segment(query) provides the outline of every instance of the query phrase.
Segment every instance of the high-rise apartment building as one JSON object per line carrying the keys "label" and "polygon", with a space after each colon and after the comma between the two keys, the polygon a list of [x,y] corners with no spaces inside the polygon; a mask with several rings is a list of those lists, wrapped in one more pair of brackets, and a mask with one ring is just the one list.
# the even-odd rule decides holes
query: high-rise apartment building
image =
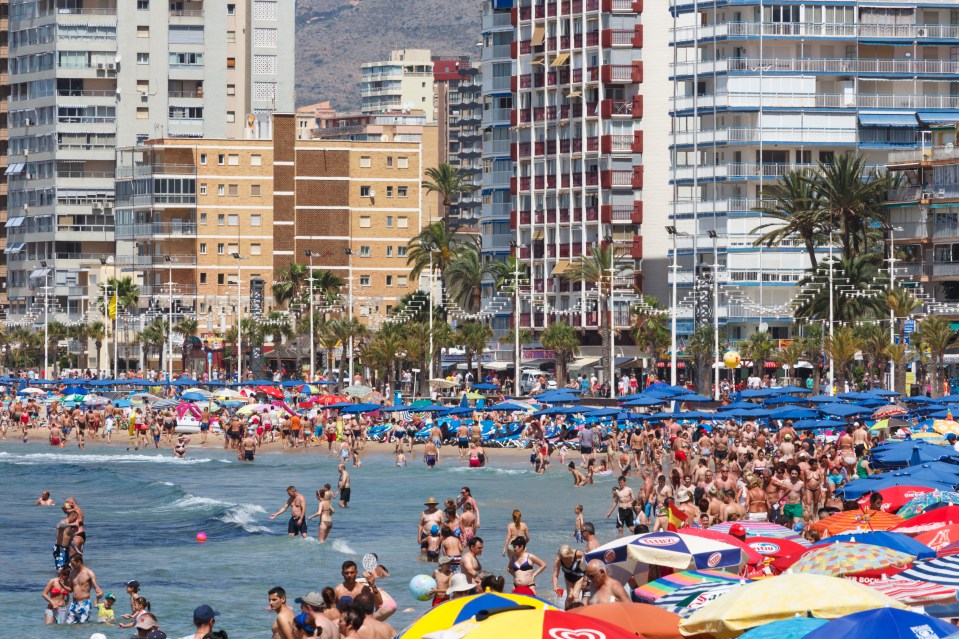
{"label": "high-rise apartment building", "polygon": [[[918,125],[944,117],[959,120],[955,54],[959,47],[959,2],[914,3],[893,0],[789,3],[748,0],[733,5],[720,0],[670,0],[677,21],[671,39],[675,48],[672,151],[675,163],[670,176],[674,190],[671,214],[679,260],[679,298],[692,301],[680,309],[680,333],[692,333],[696,318],[696,285],[708,271],[718,273],[720,284],[720,317],[730,339],[745,338],[757,328],[769,328],[772,338],[792,337],[792,302],[811,262],[802,247],[790,240],[777,247],[753,246],[756,228],[771,221],[756,211],[765,188],[789,171],[829,163],[837,154],[861,152],[876,166],[884,165],[890,149],[916,149]],[[707,235],[714,230],[720,262],[713,270],[713,240]]]}
{"label": "high-rise apartment building", "polygon": [[[8,218],[7,191],[7,178],[6,174],[8,166],[7,156],[8,138],[9,84],[9,0],[0,0],[0,227],[5,227]],[[7,284],[6,233],[0,231],[0,306],[5,308],[7,304]]]}
{"label": "high-rise apartment building", "polygon": [[402,111],[421,110],[426,113],[428,122],[434,122],[433,65],[430,51],[422,49],[405,49],[391,51],[389,60],[370,62],[361,65],[361,113],[368,114]]}
{"label": "high-rise apartment building", "polygon": [[141,255],[133,237],[115,244],[114,183],[117,148],[135,146],[150,138],[245,137],[270,120],[256,117],[276,110],[293,112],[293,84],[294,0],[239,0],[233,2],[146,0],[12,0],[10,4],[10,125],[9,166],[8,281],[11,316],[37,315],[46,285],[55,317],[80,320],[100,268],[99,258],[117,253],[117,267],[134,269]]}
{"label": "high-rise apartment building", "polygon": [[480,190],[482,169],[482,104],[480,100],[481,86],[480,68],[467,58],[452,60],[434,59],[434,88],[436,104],[436,120],[438,125],[440,161],[447,163],[459,170],[464,184],[476,188],[475,192],[463,194],[455,198],[445,215],[449,225],[456,227],[464,225],[476,229],[479,223],[481,200]]}
{"label": "high-rise apartment building", "polygon": [[641,0],[519,0],[513,7],[515,69],[512,77],[515,174],[512,180],[514,206],[512,221],[520,259],[528,267],[531,281],[529,294],[521,297],[519,325],[539,332],[554,321],[563,319],[585,330],[584,341],[599,344],[600,312],[597,292],[592,285],[570,283],[563,276],[573,260],[601,244],[612,242],[620,255],[631,261],[631,275],[615,283],[620,292],[612,314],[617,328],[628,326],[628,291],[642,286],[642,136],[639,125],[644,109],[640,89],[643,78]]}

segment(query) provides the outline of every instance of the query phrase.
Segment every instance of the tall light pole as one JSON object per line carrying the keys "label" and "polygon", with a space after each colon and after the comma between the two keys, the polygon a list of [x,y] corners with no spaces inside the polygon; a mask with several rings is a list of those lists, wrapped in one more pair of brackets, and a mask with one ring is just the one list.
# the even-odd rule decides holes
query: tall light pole
{"label": "tall light pole", "polygon": [[[834,335],[834,302],[833,298],[834,294],[833,287],[833,239],[832,230],[830,227],[829,234],[828,258],[829,260],[828,281],[829,315],[829,329],[828,334],[831,342]],[[835,395],[834,380],[835,382],[835,362],[834,357],[830,354],[829,395]]]}
{"label": "tall light pole", "polygon": [[433,362],[434,353],[433,322],[434,296],[434,286],[433,255],[434,251],[431,250],[429,254],[429,307],[428,312],[429,320],[429,346],[428,361],[427,384],[429,386],[429,380],[432,378],[434,365]]}
{"label": "tall light pole", "polygon": [[714,258],[712,274],[713,284],[713,305],[714,359],[713,367],[714,369],[714,400],[718,402],[720,398],[719,333],[718,302],[718,233],[714,230],[709,230],[707,233],[713,242],[713,254]]}
{"label": "tall light pole", "polygon": [[678,300],[678,267],[677,236],[687,236],[690,234],[683,232],[679,232],[675,226],[666,226],[666,230],[672,239],[673,261],[672,265],[673,275],[671,310],[672,319],[671,326],[671,371],[670,373],[671,385],[675,386],[677,382],[677,322]]}
{"label": "tall light pole", "polygon": [[237,252],[230,254],[237,262],[237,351],[236,355],[237,367],[237,382],[242,384],[242,326],[241,273],[241,260],[246,259]]}
{"label": "tall light pole", "polygon": [[310,364],[309,368],[310,382],[315,381],[314,359],[315,361],[315,349],[314,342],[315,338],[314,317],[313,271],[313,262],[314,252],[308,248],[304,253],[309,259],[309,288],[310,338]]}
{"label": "tall light pole", "polygon": [[[110,336],[109,323],[110,325],[109,310],[108,287],[108,282],[105,277],[102,283],[104,291],[103,297],[104,301],[104,327],[105,331],[104,344],[106,348],[107,358],[107,379],[110,379],[109,334]],[[100,258],[101,266],[105,266],[108,260],[105,256]],[[98,352],[97,357],[98,364],[100,360],[100,355]],[[101,269],[101,275],[105,274]]]}
{"label": "tall light pole", "polygon": [[[895,267],[894,246],[894,235],[896,231],[903,231],[904,229],[900,227],[896,227],[888,224],[887,229],[890,235],[890,248],[889,259],[890,281],[890,291],[895,290]],[[890,358],[889,363],[890,376],[889,379],[889,389],[895,392],[895,372],[896,362],[894,358]],[[895,343],[895,310],[890,306],[890,345]]]}
{"label": "tall light pole", "polygon": [[353,385],[354,366],[353,341],[353,332],[352,328],[353,320],[353,275],[352,258],[353,252],[350,246],[343,248],[348,258],[348,317],[350,325],[349,348],[349,385]]}
{"label": "tall light pole", "polygon": [[514,367],[513,396],[517,398],[520,394],[520,382],[521,378],[520,369],[520,322],[519,293],[519,252],[520,248],[518,243],[514,241],[509,241],[513,254],[514,271],[513,276],[514,299],[513,304],[514,342]]}
{"label": "tall light pole", "polygon": [[612,236],[605,236],[604,239],[610,249],[609,281],[610,285],[609,307],[610,319],[610,354],[609,352],[610,364],[609,372],[610,378],[610,399],[616,399],[616,387],[617,381],[616,377],[615,354],[615,332],[616,328],[615,315],[615,301],[614,297],[616,256],[616,250],[614,245]]}
{"label": "tall light pole", "polygon": [[43,379],[49,379],[49,318],[48,314],[49,306],[48,299],[50,270],[46,261],[41,261],[41,266],[46,272],[43,274],[44,278],[44,367]]}
{"label": "tall light pole", "polygon": [[173,288],[174,284],[172,278],[172,257],[165,254],[164,259],[168,266],[169,281],[168,282],[168,299],[169,305],[168,314],[167,365],[168,371],[167,380],[172,382],[173,363],[173,304]]}

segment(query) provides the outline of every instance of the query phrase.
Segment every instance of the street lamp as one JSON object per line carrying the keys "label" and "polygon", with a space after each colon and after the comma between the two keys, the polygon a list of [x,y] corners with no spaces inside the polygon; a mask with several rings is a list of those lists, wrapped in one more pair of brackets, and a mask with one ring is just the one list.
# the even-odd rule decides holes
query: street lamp
{"label": "street lamp", "polygon": [[49,379],[49,321],[48,312],[49,306],[48,302],[49,282],[49,277],[50,273],[47,261],[40,261],[41,267],[47,271],[43,274],[44,280],[44,369],[44,379]]}
{"label": "street lamp", "polygon": [[513,396],[517,398],[520,394],[520,338],[519,334],[520,326],[519,291],[519,244],[514,241],[510,241],[510,245],[513,250],[514,274],[513,284],[514,292],[513,312],[514,334],[514,367]]}
{"label": "street lamp", "polygon": [[353,275],[352,258],[353,252],[351,247],[348,246],[343,249],[348,258],[348,281],[349,285],[348,292],[348,316],[350,325],[349,348],[349,385],[353,384],[354,366],[353,341],[353,332],[352,328],[353,318]]}
{"label": "street lamp", "polygon": [[173,367],[172,363],[173,357],[173,343],[172,339],[173,329],[173,299],[172,258],[170,255],[164,255],[164,261],[168,264],[169,276],[168,286],[169,290],[168,329],[167,349],[168,349],[167,359],[168,375],[167,380],[172,382],[172,375]]}
{"label": "street lamp", "polygon": [[[894,245],[894,235],[897,231],[902,232],[904,228],[891,225],[885,227],[889,231],[890,237],[889,269],[890,273],[890,291],[894,290],[895,286],[895,268]],[[890,345],[895,343],[895,310],[890,305]],[[889,389],[895,392],[895,369],[896,363],[894,358],[890,358],[889,363],[890,368]]]}
{"label": "street lamp", "polygon": [[240,269],[241,260],[246,259],[236,252],[230,254],[237,262],[237,351],[236,355],[237,365],[237,382],[242,384],[242,329],[241,268]]}
{"label": "street lamp", "polygon": [[675,226],[665,226],[666,230],[672,239],[673,261],[672,265],[673,277],[671,308],[672,321],[671,322],[671,370],[670,374],[671,384],[675,386],[677,382],[677,318],[678,296],[678,267],[677,236],[687,236],[690,234],[683,232],[679,232]]}
{"label": "street lamp", "polygon": [[315,380],[314,360],[315,358],[314,338],[315,333],[314,324],[314,305],[313,282],[313,262],[314,252],[308,248],[303,254],[309,258],[309,292],[310,334],[310,360],[309,373],[311,382]]}
{"label": "street lamp", "polygon": [[[828,258],[829,262],[828,280],[829,318],[829,329],[828,333],[831,343],[834,335],[834,319],[833,262],[833,237],[832,230],[830,227],[829,232]],[[830,354],[829,395],[831,396],[835,395],[835,362],[834,357]]]}
{"label": "street lamp", "polygon": [[[107,363],[107,379],[111,379],[110,368],[109,345],[110,325],[109,310],[108,287],[108,280],[104,277],[102,284],[104,291],[104,322],[105,336],[104,343],[107,355],[106,359]],[[108,259],[107,257],[99,257],[101,266],[106,266]],[[100,355],[98,352],[97,357],[98,364],[100,360]]]}
{"label": "street lamp", "polygon": [[610,367],[609,371],[610,377],[610,399],[616,399],[616,378],[615,355],[615,301],[614,296],[615,260],[615,249],[612,236],[605,236],[604,240],[610,249],[610,265],[609,269],[610,283],[609,309],[610,315]]}
{"label": "street lamp", "polygon": [[708,237],[712,239],[714,259],[712,276],[713,280],[713,321],[714,343],[714,400],[718,402],[720,398],[719,334],[718,303],[718,234],[714,229],[707,231]]}

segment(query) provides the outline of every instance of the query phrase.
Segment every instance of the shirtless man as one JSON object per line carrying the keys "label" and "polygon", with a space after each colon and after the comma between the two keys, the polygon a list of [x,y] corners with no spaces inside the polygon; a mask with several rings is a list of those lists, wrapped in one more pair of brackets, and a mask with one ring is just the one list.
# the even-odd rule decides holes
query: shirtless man
{"label": "shirtless man", "polygon": [[71,572],[69,578],[73,600],[68,613],[66,623],[73,624],[88,623],[90,619],[92,604],[90,595],[91,589],[95,592],[98,600],[104,595],[97,582],[94,572],[83,564],[83,558],[81,554],[74,554],[70,559]]}
{"label": "shirtless man", "polygon": [[354,608],[362,611],[365,615],[363,623],[357,633],[362,639],[391,639],[397,634],[389,624],[375,618],[374,613],[376,606],[374,595],[375,586],[368,586],[363,588],[359,595],[354,598],[353,605]]}
{"label": "shirtless man", "polygon": [[417,543],[420,545],[422,554],[426,552],[426,544],[428,533],[434,525],[442,528],[444,523],[442,511],[438,510],[436,498],[430,497],[423,503],[426,507],[421,516],[417,530]]}
{"label": "shirtless man", "polygon": [[295,635],[294,624],[295,616],[291,607],[286,604],[286,594],[283,588],[278,586],[269,590],[268,595],[269,607],[277,615],[272,626],[272,639],[294,639]]}
{"label": "shirtless man", "polygon": [[460,564],[461,566],[461,572],[466,575],[469,580],[479,585],[478,574],[482,569],[481,565],[478,558],[482,553],[484,545],[482,538],[478,537],[474,537],[468,542],[466,551],[461,556]]}
{"label": "shirtless man", "polygon": [[633,491],[627,484],[627,478],[621,475],[618,479],[618,486],[612,489],[613,499],[613,503],[607,515],[607,519],[611,516],[614,510],[618,510],[617,522],[616,523],[618,535],[622,537],[624,528],[631,532],[634,524],[634,513],[632,509],[632,504],[635,499]]}
{"label": "shirtless man", "polygon": [[585,571],[585,576],[588,581],[588,587],[591,594],[587,604],[618,602],[630,603],[631,599],[621,584],[608,576],[605,564],[601,560],[595,559],[587,563]]}
{"label": "shirtless man", "polygon": [[789,519],[789,526],[791,527],[798,521],[803,522],[803,498],[805,490],[805,484],[802,480],[801,475],[801,471],[798,466],[794,465],[788,468],[789,473],[786,483],[786,488],[785,503],[783,509],[783,515]]}
{"label": "shirtless man", "polygon": [[73,537],[71,541],[71,545],[76,553],[82,554],[84,545],[86,541],[85,522],[85,514],[82,508],[79,507],[74,497],[68,497],[64,503],[64,507],[69,508],[71,512],[75,514],[76,518],[71,518],[70,523],[74,525]]}
{"label": "shirtless man", "polygon": [[857,458],[862,458],[869,448],[870,435],[863,422],[856,422],[856,427],[852,434],[854,449]]}
{"label": "shirtless man", "polygon": [[291,485],[287,488],[288,499],[283,507],[275,513],[270,515],[269,519],[274,519],[287,510],[291,508],[291,516],[288,526],[288,535],[294,537],[298,534],[304,538],[307,538],[306,508],[306,504],[304,496],[298,493],[295,487]]}
{"label": "shirtless man", "polygon": [[581,533],[585,544],[586,553],[594,550],[600,546],[600,543],[595,533],[595,525],[591,522],[584,522],[581,529]]}
{"label": "shirtless man", "polygon": [[722,508],[722,521],[737,521],[743,518],[745,513],[741,505],[737,502],[735,492],[730,490],[725,490],[722,494],[723,507]]}
{"label": "shirtless man", "polygon": [[306,595],[295,599],[295,603],[300,604],[302,609],[307,615],[313,626],[316,630],[312,636],[322,639],[339,639],[339,631],[336,624],[325,615],[326,604],[321,594],[316,592],[311,592]]}
{"label": "shirtless man", "polygon": [[586,485],[589,483],[586,477],[583,473],[576,468],[575,462],[569,462],[568,467],[569,472],[573,475],[575,487],[581,487]]}
{"label": "shirtless man", "polygon": [[460,422],[460,426],[457,428],[456,435],[456,439],[459,452],[459,459],[465,459],[468,452],[469,444],[469,430],[465,423]]}
{"label": "shirtless man", "polygon": [[334,588],[334,591],[337,601],[343,597],[350,597],[354,599],[361,593],[366,584],[357,581],[358,573],[358,569],[356,563],[351,560],[346,560],[341,567],[341,574],[344,580]]}
{"label": "shirtless man", "polygon": [[438,461],[438,446],[432,438],[425,443],[424,452],[424,460],[428,468],[433,469]]}
{"label": "shirtless man", "polygon": [[339,473],[337,494],[339,495],[339,504],[341,508],[348,508],[348,504],[351,496],[350,477],[349,473],[343,463],[339,463],[338,468]]}
{"label": "shirtless man", "polygon": [[242,443],[239,457],[241,461],[246,461],[250,462],[254,461],[256,446],[256,440],[254,436],[248,434],[242,441]]}

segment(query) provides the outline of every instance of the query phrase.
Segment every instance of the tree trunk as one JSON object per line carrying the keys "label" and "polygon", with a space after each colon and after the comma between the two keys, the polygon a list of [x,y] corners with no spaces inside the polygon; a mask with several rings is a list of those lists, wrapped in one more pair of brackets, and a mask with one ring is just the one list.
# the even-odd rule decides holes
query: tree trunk
{"label": "tree trunk", "polygon": [[932,354],[929,370],[930,386],[931,392],[930,394],[932,398],[938,398],[942,396],[942,390],[940,384],[940,372],[941,368],[940,363],[940,357],[936,354]]}

